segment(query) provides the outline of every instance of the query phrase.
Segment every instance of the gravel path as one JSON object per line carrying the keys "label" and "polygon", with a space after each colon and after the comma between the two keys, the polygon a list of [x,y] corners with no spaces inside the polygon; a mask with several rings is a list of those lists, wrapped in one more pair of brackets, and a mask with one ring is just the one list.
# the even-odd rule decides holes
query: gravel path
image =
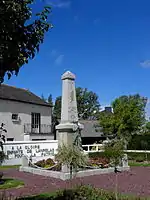
{"label": "gravel path", "polygon": [[[74,179],[72,183],[69,183],[69,181],[62,181],[57,179],[36,175],[34,175],[29,173],[19,172],[19,170],[15,169],[7,169],[9,170],[4,170],[4,176],[6,177],[10,177],[18,179],[23,180],[25,184],[25,187],[20,188],[16,189],[9,189],[5,192],[9,195],[10,193],[13,197],[26,196],[33,195],[47,192],[51,192],[57,190],[61,188],[67,188],[71,186],[71,184],[89,184],[93,185],[98,188],[108,189],[109,190],[113,190],[114,188],[115,175],[114,173],[108,174],[91,176],[87,177]],[[127,194],[134,194],[140,196],[150,197],[150,167],[132,167],[130,171],[128,172],[123,172],[118,174],[118,178],[119,192],[121,192]]]}

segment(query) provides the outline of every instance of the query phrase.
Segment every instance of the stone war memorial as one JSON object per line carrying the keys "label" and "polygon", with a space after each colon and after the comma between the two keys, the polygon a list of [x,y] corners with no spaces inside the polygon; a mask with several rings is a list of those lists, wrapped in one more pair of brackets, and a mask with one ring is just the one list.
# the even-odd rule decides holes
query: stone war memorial
{"label": "stone war memorial", "polygon": [[57,133],[58,145],[63,145],[61,144],[67,145],[75,143],[77,145],[82,148],[82,144],[80,139],[79,130],[81,130],[83,129],[83,125],[79,124],[78,119],[77,103],[76,99],[75,80],[75,75],[68,71],[62,75],[62,96],[61,115],[61,122],[57,127],[56,125]]}
{"label": "stone war memorial", "polygon": [[[78,119],[77,102],[76,98],[75,81],[75,75],[69,71],[68,71],[63,74],[61,78],[62,80],[62,92],[61,113],[61,120],[60,124],[56,126],[57,131],[57,135],[58,145],[77,145],[80,149],[82,152],[82,145],[81,136],[80,134],[83,128],[84,128],[82,124],[79,123]],[[40,167],[36,167],[34,163],[29,165],[30,162],[29,159],[25,154],[22,159],[22,166],[20,167],[20,171],[30,172],[30,173],[42,175],[60,179],[65,180],[70,179],[69,169],[68,166],[62,164],[61,169],[59,170],[53,170],[53,167],[46,169]],[[94,175],[107,173],[114,172],[114,167],[104,168],[95,168],[90,167],[88,168],[84,168],[80,170],[80,168],[77,172],[73,172],[76,178],[77,177],[81,177]],[[126,156],[122,161],[122,165],[117,168],[121,171],[125,170],[129,170],[128,162]]]}

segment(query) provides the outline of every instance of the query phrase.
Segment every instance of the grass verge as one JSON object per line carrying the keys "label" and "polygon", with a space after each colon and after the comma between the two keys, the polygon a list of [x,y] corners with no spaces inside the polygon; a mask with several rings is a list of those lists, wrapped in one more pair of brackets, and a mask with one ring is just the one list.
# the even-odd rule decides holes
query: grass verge
{"label": "grass verge", "polygon": [[3,180],[2,178],[2,182],[4,183],[0,184],[0,190],[3,189],[15,188],[19,188],[23,186],[24,186],[24,182],[19,180],[8,178],[4,178]]}
{"label": "grass verge", "polygon": [[141,167],[139,166],[144,167],[150,167],[150,163],[146,163],[140,162],[129,161],[129,166],[134,167],[134,166],[138,166]]}
{"label": "grass verge", "polygon": [[15,168],[19,168],[21,166],[19,165],[3,165],[5,166],[0,166],[0,170],[3,169],[1,170],[6,169]]}

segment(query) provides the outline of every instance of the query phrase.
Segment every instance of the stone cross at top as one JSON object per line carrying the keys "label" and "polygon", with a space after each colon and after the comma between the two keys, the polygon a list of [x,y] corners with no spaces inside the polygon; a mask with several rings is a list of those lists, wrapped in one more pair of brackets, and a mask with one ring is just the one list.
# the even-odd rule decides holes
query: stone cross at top
{"label": "stone cross at top", "polygon": [[68,71],[64,73],[61,78],[62,80],[62,94],[61,111],[61,123],[74,122],[78,122],[77,102],[76,99],[75,81],[75,75],[69,71]]}

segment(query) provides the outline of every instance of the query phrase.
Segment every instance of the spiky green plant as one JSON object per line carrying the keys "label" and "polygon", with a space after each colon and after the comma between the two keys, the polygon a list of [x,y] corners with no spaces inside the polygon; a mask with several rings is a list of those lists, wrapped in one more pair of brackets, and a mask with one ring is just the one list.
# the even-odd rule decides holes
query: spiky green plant
{"label": "spiky green plant", "polygon": [[4,128],[5,124],[3,123],[1,123],[0,128],[0,166],[7,157],[4,152],[4,148],[3,145],[5,142],[5,138],[4,131],[6,134],[7,130]]}
{"label": "spiky green plant", "polygon": [[80,150],[78,146],[72,145],[64,145],[64,144],[58,147],[58,152],[55,157],[56,160],[60,163],[64,165],[67,165],[70,170],[70,179],[72,179],[72,171],[74,170],[76,171],[79,167],[83,167],[83,166],[87,165],[88,161],[88,159],[87,155],[85,155],[83,151]]}
{"label": "spiky green plant", "polygon": [[105,157],[109,159],[114,166],[115,167],[119,165],[121,160],[122,159],[124,155],[123,142],[121,141],[116,140],[114,141],[113,141],[105,145],[104,149],[104,153]]}

